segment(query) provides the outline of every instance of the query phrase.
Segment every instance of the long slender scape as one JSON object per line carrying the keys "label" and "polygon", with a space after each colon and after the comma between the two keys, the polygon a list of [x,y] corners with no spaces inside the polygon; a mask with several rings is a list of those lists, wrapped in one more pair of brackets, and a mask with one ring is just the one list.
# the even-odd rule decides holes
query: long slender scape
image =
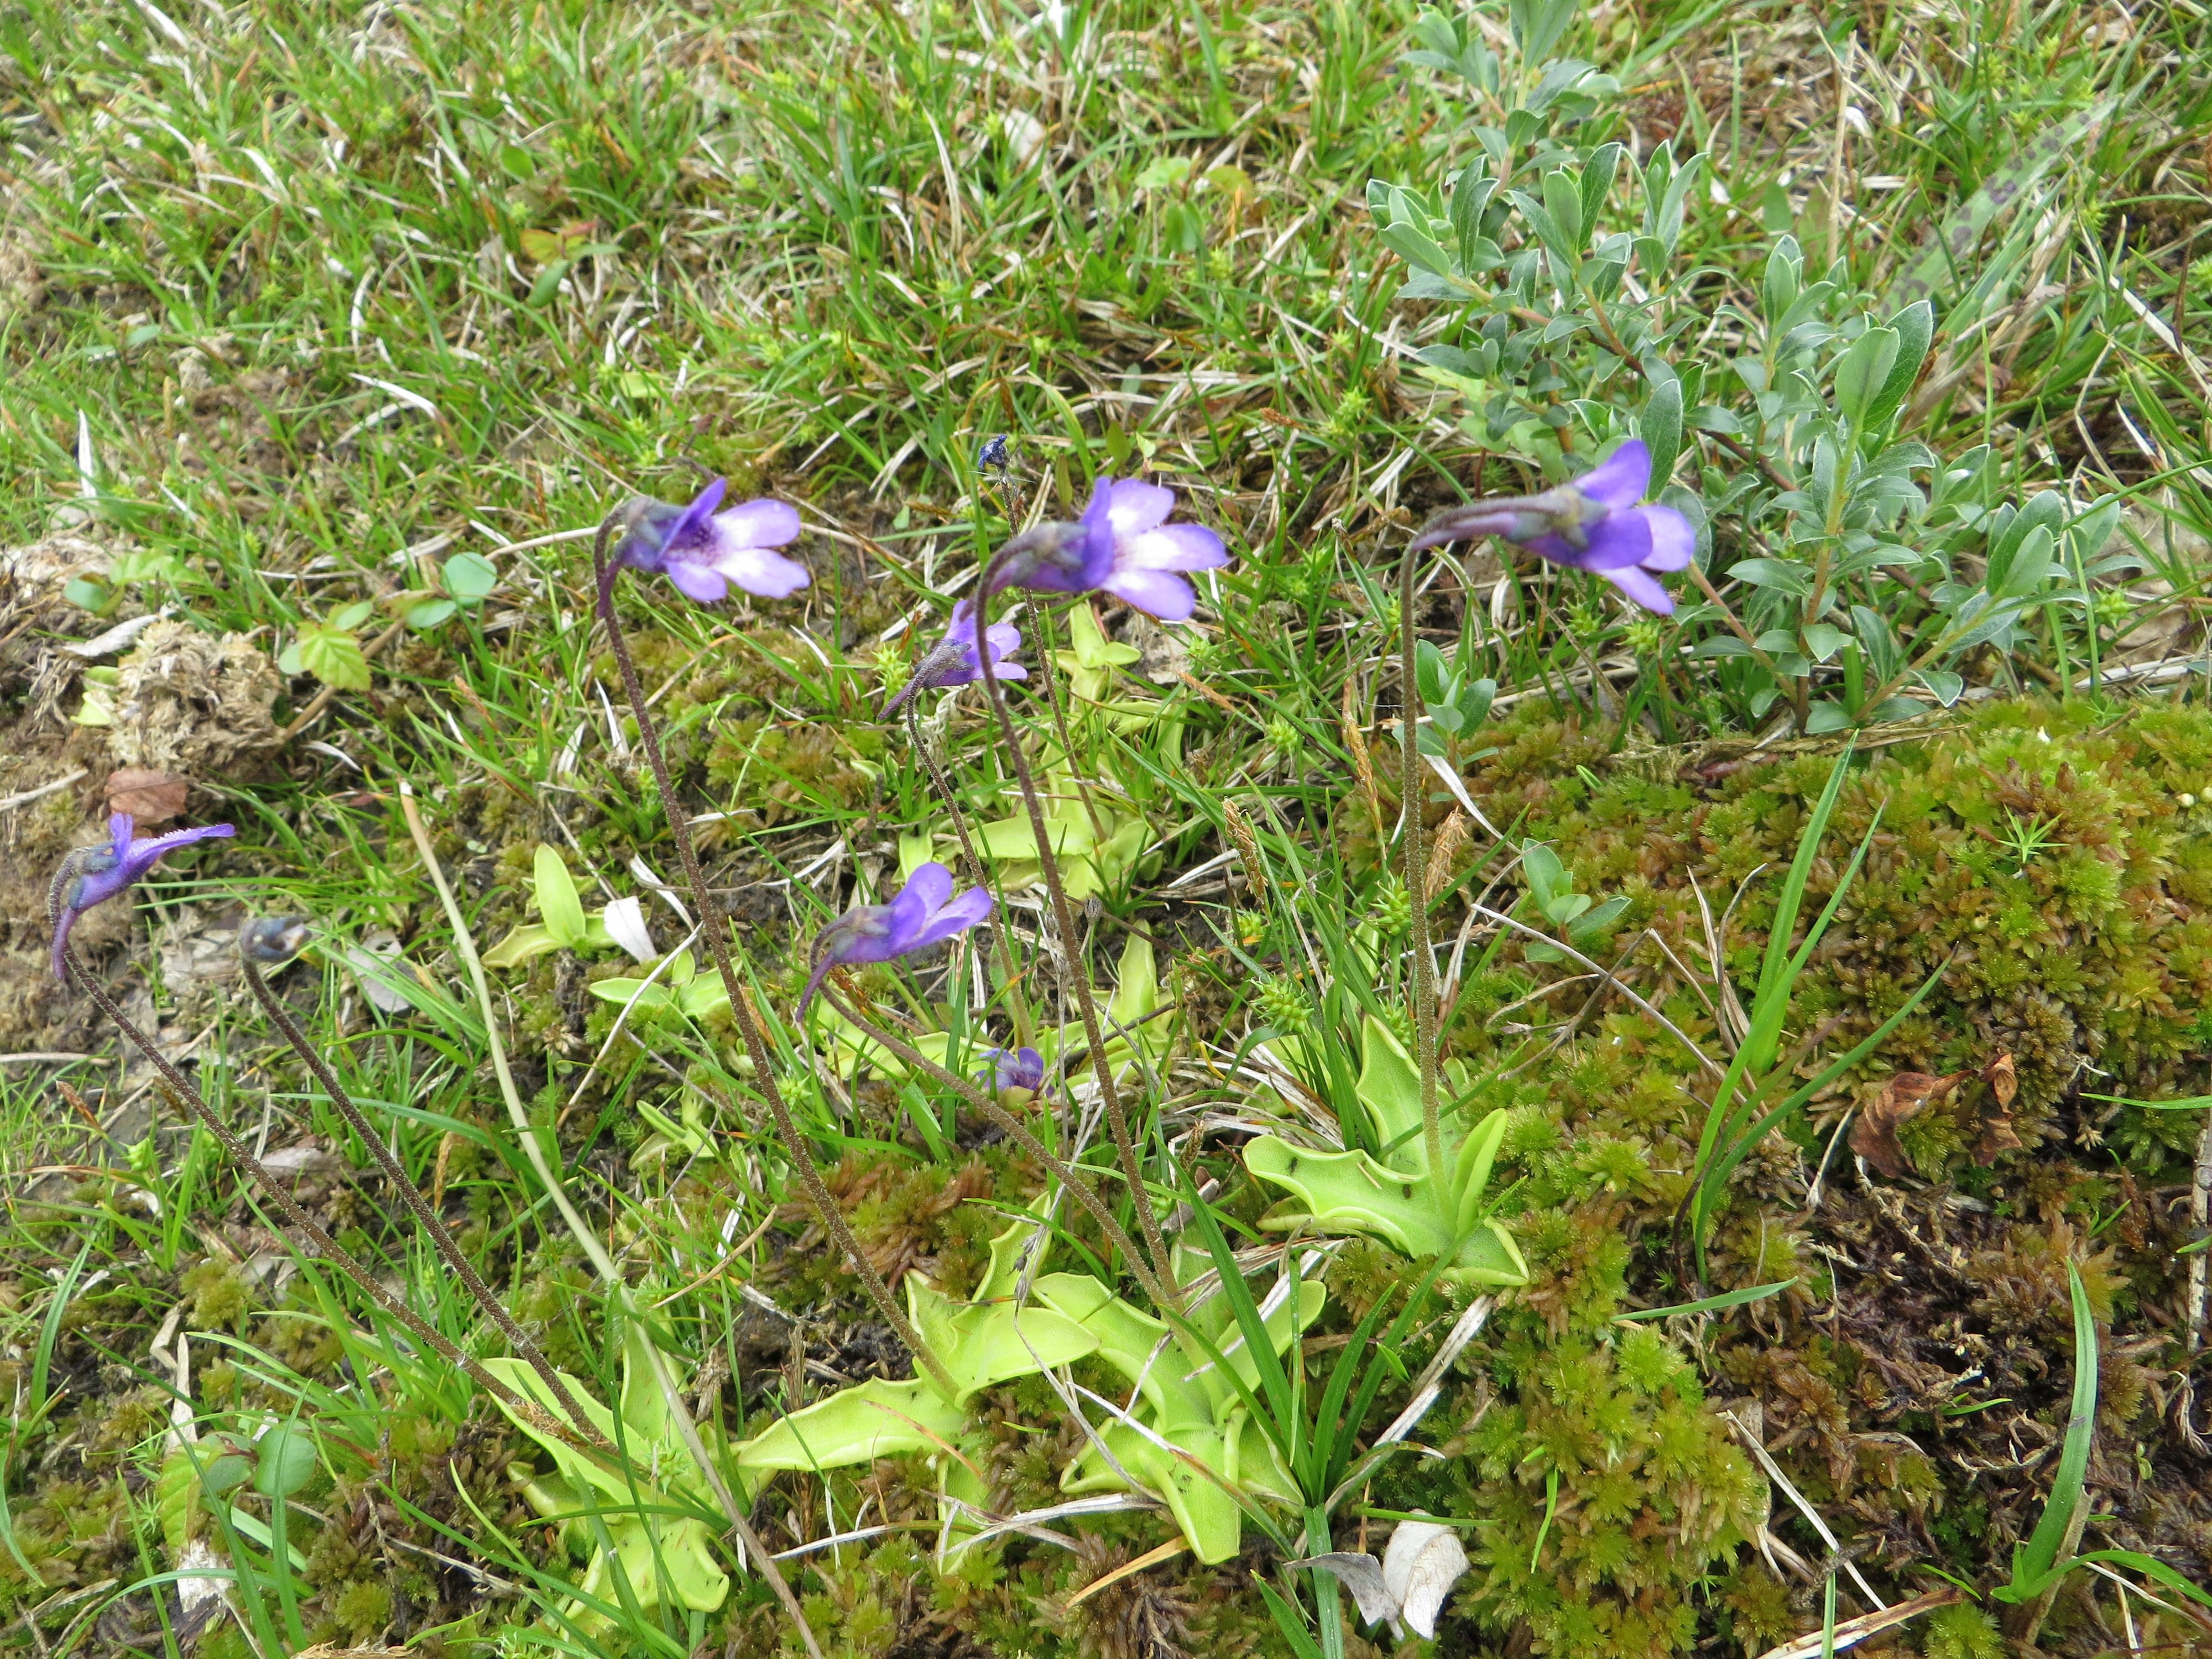
{"label": "long slender scape", "polygon": [[619,1273],[593,1231],[575,1209],[557,1172],[549,1161],[515,1087],[498,1029],[496,1011],[465,921],[447,881],[418,810],[411,787],[403,779],[398,790],[405,821],[454,934],[455,945],[476,989],[485,1028],[486,1043],[509,1117],[526,1158],[568,1230],[603,1279],[620,1284]]}
{"label": "long slender scape", "polygon": [[[617,520],[611,515],[603,521],[592,550],[599,606],[689,884],[699,910],[700,924],[724,986],[760,1092],[768,1105],[776,1129],[827,1231],[851,1264],[869,1297],[893,1331],[948,1396],[957,1393],[957,1384],[898,1306],[878,1272],[866,1257],[826,1186],[781,1095],[766,1042],[759,1030],[731,958],[725,919],[706,882],[666,764],[659,738],[613,604],[613,580],[617,569],[606,562],[606,543]],[[981,653],[988,666],[990,652]]]}
{"label": "long slender scape", "polygon": [[[463,915],[438,862],[410,786],[403,779],[399,789],[404,815],[454,935],[455,946],[471,975],[485,1024],[486,1041],[505,1106],[532,1166],[568,1228],[624,1316],[641,1319],[631,1290],[597,1236],[574,1207],[538,1142],[507,1061],[488,981]],[[686,1450],[750,1558],[758,1562],[781,1605],[793,1621],[813,1659],[824,1657],[799,1603],[710,1455],[656,1346],[648,1340],[642,1346],[650,1358],[656,1389]]]}
{"label": "long slender scape", "polygon": [[520,1357],[530,1364],[573,1421],[581,1424],[588,1419],[546,1356],[527,1335],[483,1279],[422,1192],[342,1085],[265,981],[252,958],[241,950],[240,960],[247,987],[283,1036],[301,1058],[329,1099],[361,1139],[448,1267]]}
{"label": "long slender scape", "polygon": [[[981,677],[1012,763],[1030,822],[1048,895],[1090,1048],[1091,1062],[1099,1085],[1103,1103],[1150,1255],[1154,1276],[1163,1285],[1173,1284],[1164,1242],[1146,1191],[1127,1119],[1106,1054],[1102,1029],[1043,811],[1029,763],[1014,726],[988,651],[979,653]],[[977,629],[988,627],[991,571],[978,584]]]}
{"label": "long slender scape", "polygon": [[[978,883],[994,880],[972,843],[965,817],[949,780],[921,730],[916,699],[908,698],[903,711],[912,747],[921,761],[949,814],[967,866]],[[1018,986],[1018,971],[1005,906],[1002,902],[993,908],[992,921],[1003,964],[1010,1012],[1018,1045],[1029,1045],[1034,1038],[1027,1004]]]}
{"label": "long slender scape", "polygon": [[574,1444],[585,1437],[578,1449],[603,1455],[614,1449],[579,1413],[571,1430],[488,1371],[384,1286],[373,1272],[330,1237],[212,1109],[193,1084],[179,1071],[88,973],[71,945],[63,953],[73,982],[156,1068],[169,1094],[191,1111],[233,1161],[266,1192],[286,1220],[303,1235],[314,1253],[331,1261],[377,1305],[428,1347],[532,1424]]}
{"label": "long slender scape", "polygon": [[895,1035],[868,1021],[830,989],[824,994],[841,1015],[900,1060],[953,1091],[999,1127],[1024,1152],[1046,1167],[1100,1224],[1109,1243],[1125,1256],[1132,1272],[1158,1306],[1171,1305],[1163,1286],[1154,1277],[1135,1244],[1090,1183],[1070,1165],[1048,1149],[1017,1119],[981,1087],[931,1060]]}
{"label": "long slender scape", "polygon": [[1404,854],[1404,878],[1409,905],[1416,1065],[1419,1074],[1425,1156],[1434,1179],[1442,1183],[1446,1173],[1437,1083],[1436,1000],[1433,985],[1424,862],[1422,800],[1426,793],[1416,732],[1422,708],[1418,674],[1418,635],[1414,622],[1417,553],[1410,544],[1401,561],[1400,589],[1402,696],[1401,735]]}
{"label": "long slender scape", "polygon": [[1078,770],[1071,730],[1053,663],[1056,632],[1052,612],[1041,605],[1032,610],[1036,620],[1036,646],[1037,677],[1044,687],[1064,757],[1098,844],[1107,840],[1107,830],[1098,812],[1091,787]]}

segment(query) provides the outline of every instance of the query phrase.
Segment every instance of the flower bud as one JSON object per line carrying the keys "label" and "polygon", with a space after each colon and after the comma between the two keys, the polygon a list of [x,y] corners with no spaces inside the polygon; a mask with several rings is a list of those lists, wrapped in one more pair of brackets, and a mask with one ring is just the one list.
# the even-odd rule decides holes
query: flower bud
{"label": "flower bud", "polygon": [[289,962],[305,945],[310,929],[307,918],[294,916],[258,917],[241,927],[239,936],[239,949],[242,957],[261,968],[277,968]]}

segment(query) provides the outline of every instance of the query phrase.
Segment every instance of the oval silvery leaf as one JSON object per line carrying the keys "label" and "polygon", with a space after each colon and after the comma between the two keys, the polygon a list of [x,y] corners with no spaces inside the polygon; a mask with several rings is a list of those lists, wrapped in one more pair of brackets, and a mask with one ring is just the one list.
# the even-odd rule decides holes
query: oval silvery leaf
{"label": "oval silvery leaf", "polygon": [[641,963],[652,962],[658,955],[640,898],[633,896],[612,901],[605,907],[602,918],[605,931],[613,942]]}
{"label": "oval silvery leaf", "polygon": [[1434,1639],[1436,1618],[1452,1587],[1469,1569],[1469,1560],[1454,1528],[1425,1521],[1405,1521],[1394,1530],[1382,1559],[1382,1576],[1406,1626],[1425,1638]]}

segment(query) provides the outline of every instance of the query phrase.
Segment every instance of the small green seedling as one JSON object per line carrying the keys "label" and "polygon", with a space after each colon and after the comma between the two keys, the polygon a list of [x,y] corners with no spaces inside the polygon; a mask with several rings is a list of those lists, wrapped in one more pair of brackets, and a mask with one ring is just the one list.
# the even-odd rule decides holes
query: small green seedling
{"label": "small green seedling", "polygon": [[[617,921],[617,906],[635,908],[635,901],[616,901],[595,915],[586,915],[576,884],[558,849],[542,843],[536,848],[533,861],[534,905],[540,922],[516,927],[483,955],[484,965],[496,969],[513,968],[553,950],[600,951],[616,948],[623,944],[612,929]],[[639,982],[625,980],[602,981],[591,989],[613,1001],[625,1001]],[[623,994],[607,995],[616,984],[626,988]],[[661,1001],[645,1006],[661,1006],[667,994],[661,993]],[[672,978],[666,974],[656,986]]]}
{"label": "small green seedling", "polygon": [[1498,689],[1496,680],[1486,678],[1467,681],[1434,644],[1424,639],[1417,646],[1417,678],[1428,722],[1416,729],[1416,744],[1423,753],[1465,762],[1492,751],[1450,753],[1454,745],[1463,744],[1473,731],[1485,721]]}
{"label": "small green seedling", "polygon": [[479,611],[498,582],[497,571],[489,560],[477,553],[463,552],[446,561],[440,573],[439,592],[427,593],[418,591],[400,596],[402,618],[410,630],[422,631],[434,629],[458,614],[472,615]]}
{"label": "small green seedling", "polygon": [[[1601,903],[1575,890],[1572,874],[1547,844],[1532,841],[1522,844],[1522,866],[1531,896],[1543,918],[1577,949],[1586,947],[1628,908],[1629,900],[1619,895]],[[1531,939],[1524,944],[1524,954],[1531,960],[1543,962],[1564,961],[1566,953],[1557,945]]]}
{"label": "small green seedling", "polygon": [[1326,1152],[1297,1146],[1276,1135],[1262,1136],[1245,1147],[1245,1164],[1255,1176],[1294,1194],[1297,1202],[1270,1212],[1261,1225],[1280,1230],[1311,1224],[1324,1231],[1347,1231],[1375,1236],[1411,1255],[1437,1257],[1449,1277],[1468,1282],[1512,1287],[1528,1282],[1527,1267],[1510,1231],[1487,1212],[1483,1200],[1506,1124],[1504,1111],[1494,1111],[1470,1130],[1454,1118],[1447,1122],[1446,1170],[1432,1172],[1427,1166],[1419,1079],[1412,1060],[1393,1032],[1370,1013],[1363,1021],[1363,1066],[1354,1092],[1370,1116],[1383,1155],[1378,1158],[1364,1151]]}
{"label": "small green seedling", "polygon": [[184,569],[175,554],[161,550],[137,550],[118,554],[104,574],[78,575],[63,587],[63,599],[100,618],[113,614],[132,586],[146,583],[175,583]]}
{"label": "small green seedling", "polygon": [[359,634],[362,627],[375,611],[374,603],[364,600],[344,605],[323,619],[303,619],[294,641],[278,657],[277,667],[287,675],[308,674],[334,690],[365,690],[371,685],[369,663]]}

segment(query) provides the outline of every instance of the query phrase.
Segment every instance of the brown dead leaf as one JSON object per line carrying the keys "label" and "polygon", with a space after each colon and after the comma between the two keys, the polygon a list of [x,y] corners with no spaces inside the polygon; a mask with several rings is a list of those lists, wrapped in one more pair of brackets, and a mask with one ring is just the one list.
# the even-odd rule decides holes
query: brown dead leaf
{"label": "brown dead leaf", "polygon": [[1424,875],[1425,897],[1432,902],[1453,880],[1452,862],[1469,836],[1469,823],[1464,812],[1455,805],[1437,832],[1430,849]]}
{"label": "brown dead leaf", "polygon": [[1990,1085],[1997,1103],[2001,1108],[2008,1109],[2017,1097],[2018,1088],[2014,1057],[2008,1053],[2000,1053],[1984,1068],[1982,1079]]}
{"label": "brown dead leaf", "polygon": [[1900,1180],[1914,1172],[1895,1134],[1899,1127],[1917,1115],[1932,1101],[1950,1091],[1961,1074],[1941,1076],[1901,1072],[1889,1079],[1875,1099],[1863,1108],[1850,1137],[1852,1152],[1863,1158],[1885,1176]]}
{"label": "brown dead leaf", "polygon": [[2002,1152],[2021,1149],[2022,1144],[2008,1112],[2019,1090],[2013,1055],[2002,1052],[1986,1065],[1980,1077],[1990,1086],[1990,1100],[1983,1107],[1979,1135],[1972,1153],[1977,1166],[1987,1167]]}
{"label": "brown dead leaf", "polygon": [[129,813],[142,828],[167,823],[184,814],[190,787],[189,780],[174,774],[149,769],[125,767],[111,772],[105,790],[109,811]]}

